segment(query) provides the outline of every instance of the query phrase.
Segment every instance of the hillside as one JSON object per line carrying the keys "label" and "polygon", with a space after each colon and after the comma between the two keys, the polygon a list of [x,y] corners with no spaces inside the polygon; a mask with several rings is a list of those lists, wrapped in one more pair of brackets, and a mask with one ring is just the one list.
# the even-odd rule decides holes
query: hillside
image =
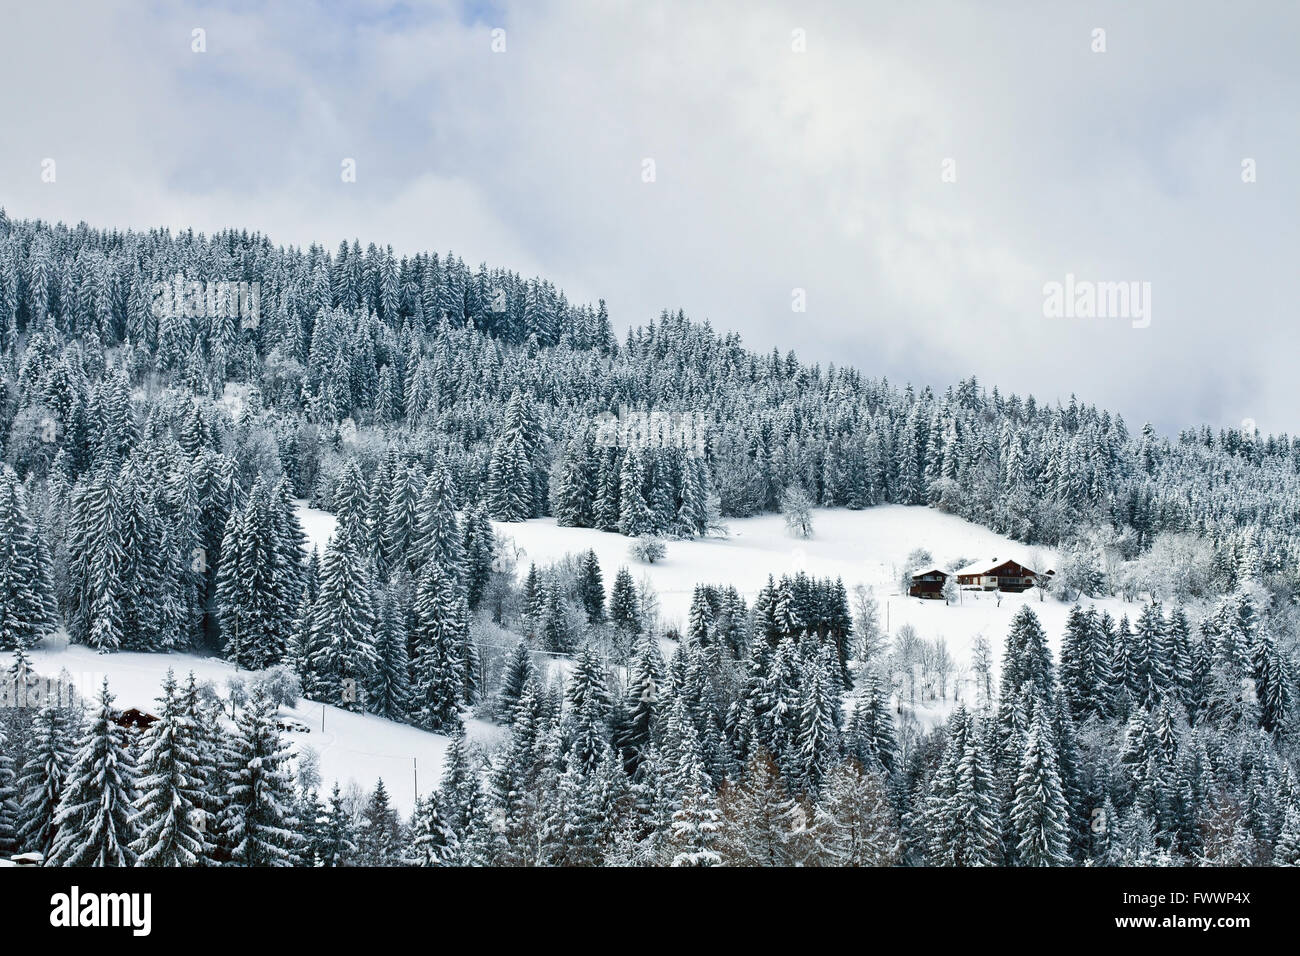
{"label": "hillside", "polygon": [[[1263,863],[1300,859],[1297,634],[1300,630],[1300,439],[1204,426],[1168,438],[1079,399],[1049,405],[967,379],[938,391],[745,348],[738,337],[670,311],[619,336],[603,303],[576,305],[551,283],[429,252],[398,258],[386,245],[284,248],[257,234],[125,233],[9,219],[0,211],[0,422],[6,467],[0,473],[0,649],[13,655],[9,684],[21,691],[27,668],[108,674],[118,701],[90,700],[88,711],[20,706],[0,713],[0,785],[16,794],[18,812],[0,816],[0,841],[66,864],[126,847],[218,864],[582,865],[746,860],[763,805],[812,816],[816,839],[778,851],[785,862],[862,860],[860,848],[825,849],[836,832],[874,833],[873,864]],[[958,592],[950,604],[900,594],[900,575],[918,550],[943,568],[994,557],[1055,569],[1051,595]],[[274,696],[258,690],[238,707],[196,689],[152,705],[167,669],[215,682],[267,670],[302,693],[292,715],[312,730],[279,729]],[[55,825],[66,778],[79,814],[111,795],[122,837],[103,847]],[[134,703],[160,718],[130,745],[117,712]],[[322,788],[293,778],[307,747],[319,751]],[[205,797],[157,771],[178,761],[193,769]],[[135,754],[148,773],[109,784],[101,758],[125,769]],[[274,791],[273,806],[249,804],[252,778]],[[273,821],[258,844],[242,837],[261,815]],[[807,518],[814,534],[795,540],[785,526]]]}

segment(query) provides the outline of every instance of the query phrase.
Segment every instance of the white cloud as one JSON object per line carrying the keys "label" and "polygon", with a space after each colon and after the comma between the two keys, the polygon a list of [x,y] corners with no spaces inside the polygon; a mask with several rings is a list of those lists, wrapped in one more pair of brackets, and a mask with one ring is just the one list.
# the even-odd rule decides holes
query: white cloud
{"label": "white cloud", "polygon": [[[605,296],[617,321],[642,323],[667,306],[742,332],[755,348],[795,347],[805,359],[856,363],[868,373],[942,385],[974,370],[986,383],[1063,400],[1070,392],[1171,429],[1201,419],[1228,425],[1250,415],[1265,429],[1300,429],[1289,374],[1298,334],[1293,328],[1297,138],[1293,10],[1272,7],[1229,18],[1219,7],[1099,5],[1082,12],[1025,6],[729,3],[622,5],[576,2],[508,4],[499,16],[446,8],[426,17],[372,3],[351,23],[332,8],[290,3],[239,16],[201,7],[162,14],[99,3],[13,13],[6,32],[21,39],[0,69],[9,96],[0,106],[0,200],[15,214],[88,221],[97,225],[249,226],[287,242],[387,241],[404,251],[451,247],[464,257],[548,275],[576,298]],[[1152,327],[1136,331],[1125,322],[1043,319],[1041,286],[1070,272],[1087,279],[1153,282]],[[59,184],[38,183],[40,157],[59,157]],[[209,54],[189,53],[191,26],[208,29]],[[358,183],[339,183],[341,157],[357,158]],[[1259,183],[1240,183],[1241,157],[1257,158]],[[1107,27],[1108,53],[1089,52],[1090,29]],[[489,28],[507,28],[507,53],[491,53]],[[790,313],[792,288],[807,289],[808,313]],[[791,51],[792,29],[806,30],[807,53]],[[657,182],[641,182],[641,161],[655,159]],[[957,182],[941,182],[941,161],[955,159]]]}

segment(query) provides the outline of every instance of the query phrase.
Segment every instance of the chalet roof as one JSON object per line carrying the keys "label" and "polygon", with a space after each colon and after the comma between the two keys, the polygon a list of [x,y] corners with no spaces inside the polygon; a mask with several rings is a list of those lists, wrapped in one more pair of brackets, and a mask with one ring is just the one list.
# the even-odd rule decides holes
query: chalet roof
{"label": "chalet roof", "polygon": [[975,562],[953,572],[958,575],[982,575],[990,573],[993,569],[1010,561],[1014,561],[1028,570],[1033,570],[1031,566],[1019,558],[1013,555],[1009,555]]}

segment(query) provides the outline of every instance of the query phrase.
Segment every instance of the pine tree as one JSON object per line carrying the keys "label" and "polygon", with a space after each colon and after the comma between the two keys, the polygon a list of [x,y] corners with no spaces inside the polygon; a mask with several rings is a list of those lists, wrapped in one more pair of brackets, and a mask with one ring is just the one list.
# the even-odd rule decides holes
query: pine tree
{"label": "pine tree", "polygon": [[140,834],[133,846],[140,866],[193,866],[204,862],[208,854],[201,779],[195,770],[200,758],[195,743],[194,729],[178,696],[174,676],[169,669],[163,684],[158,719],[145,730],[141,743],[143,752],[140,768],[138,808]]}
{"label": "pine tree", "polygon": [[846,734],[848,753],[859,761],[865,772],[877,771],[889,774],[895,770],[897,758],[897,746],[887,695],[881,688],[879,678],[875,670],[869,667],[865,677],[855,690],[855,703]]}
{"label": "pine tree", "polygon": [[24,492],[12,470],[5,465],[0,473],[0,650],[29,647],[38,639],[53,628],[56,622],[53,612],[53,587],[45,551],[29,516]]}
{"label": "pine tree", "polygon": [[821,782],[838,758],[838,734],[827,689],[827,679],[821,667],[813,661],[802,688],[796,745],[799,753],[799,769],[798,786],[806,793],[814,795],[818,793]]}
{"label": "pine tree", "polygon": [[1059,774],[1054,742],[1043,709],[1039,708],[1031,725],[1015,786],[1015,792],[1010,814],[1017,840],[1017,864],[1024,866],[1044,866],[1067,865],[1069,861],[1068,811]]}
{"label": "pine tree", "polygon": [[1045,703],[1050,704],[1054,686],[1052,661],[1045,634],[1036,615],[1028,606],[1024,606],[1015,614],[1004,652],[1001,679],[1001,709],[999,720],[1006,727],[1008,709],[1021,694],[1026,685],[1032,684],[1036,695]]}
{"label": "pine tree", "polygon": [[297,575],[282,550],[285,543],[278,535],[277,505],[259,475],[243,509],[231,513],[223,542],[220,566],[217,577],[217,592],[226,656],[242,668],[260,670],[279,662],[284,655],[296,612]]}
{"label": "pine tree", "polygon": [[288,769],[289,754],[275,723],[275,706],[260,690],[256,690],[236,719],[236,731],[226,758],[230,783],[228,788],[229,800],[221,821],[223,835],[231,847],[232,862],[236,865],[282,867],[292,865],[299,841],[292,829],[290,813],[293,801],[292,781]]}
{"label": "pine tree", "polygon": [[578,588],[580,600],[586,612],[589,623],[597,623],[605,619],[605,591],[599,561],[594,550],[588,550],[582,561],[579,571]]}
{"label": "pine tree", "polygon": [[565,689],[566,713],[566,734],[569,763],[587,773],[593,772],[607,744],[610,701],[604,670],[599,659],[589,647],[584,647],[575,658]]}
{"label": "pine tree", "polygon": [[454,584],[435,561],[426,565],[415,599],[412,635],[416,650],[412,696],[413,713],[420,724],[432,730],[441,731],[457,722],[460,704],[465,700],[466,671],[468,646],[467,612]]}
{"label": "pine tree", "polygon": [[531,652],[526,642],[520,641],[513,649],[503,671],[501,685],[497,692],[494,709],[494,714],[497,720],[508,723],[513,721],[518,704],[530,679],[534,678],[534,669]]}
{"label": "pine tree", "polygon": [[716,625],[714,613],[710,600],[709,590],[702,586],[697,585],[694,591],[688,614],[688,623],[686,636],[693,644],[700,645],[707,644],[712,638]]}
{"label": "pine tree", "polygon": [[1260,726],[1268,733],[1277,733],[1285,723],[1292,709],[1294,684],[1286,658],[1279,652],[1268,629],[1263,627],[1258,634],[1251,655],[1251,668],[1258,705]]}
{"label": "pine tree", "polygon": [[610,599],[609,616],[611,623],[634,635],[640,634],[643,628],[636,586],[629,570],[624,566],[617,573]]}
{"label": "pine tree", "polygon": [[656,532],[655,515],[645,498],[643,490],[646,482],[643,456],[635,450],[629,450],[623,458],[619,479],[619,492],[620,512],[618,522],[618,532],[630,537],[652,535]]}
{"label": "pine tree", "polygon": [[790,866],[789,819],[792,802],[786,793],[777,767],[770,754],[760,748],[748,759],[743,780],[739,784],[725,783],[719,797],[719,811],[722,823],[718,839],[718,848],[723,864],[735,866]]}
{"label": "pine tree", "polygon": [[627,717],[618,740],[630,772],[635,772],[654,741],[663,704],[665,666],[657,641],[644,637],[637,645],[630,668],[626,698]]}
{"label": "pine tree", "polygon": [[413,565],[417,572],[430,562],[436,562],[444,574],[459,582],[464,576],[464,558],[460,527],[455,512],[455,491],[449,471],[441,463],[435,467],[426,484],[417,509],[414,547],[415,557]]}
{"label": "pine tree", "polygon": [[381,778],[372,792],[362,813],[362,821],[358,844],[359,861],[365,866],[395,866],[401,841],[400,826],[396,812],[391,808],[387,791]]}
{"label": "pine tree", "polygon": [[0,724],[0,854],[9,855],[17,852],[18,842],[18,808],[14,758],[9,748],[9,733],[3,724]]}
{"label": "pine tree", "polygon": [[824,784],[821,814],[825,822],[822,842],[833,865],[842,866],[877,867],[893,865],[899,861],[901,854],[901,843],[894,812],[889,802],[884,779],[878,773],[862,772],[855,761],[843,761],[831,771]]}
{"label": "pine tree", "polygon": [[435,796],[430,795],[417,801],[411,828],[411,844],[408,856],[413,864],[419,866],[448,866],[455,857],[455,836],[444,821]]}
{"label": "pine tree", "polygon": [[378,617],[375,628],[374,668],[367,690],[367,705],[371,712],[391,720],[402,720],[409,713],[410,697],[409,668],[405,610],[400,606],[398,596],[392,589],[384,591],[380,599]]}
{"label": "pine tree", "polygon": [[495,535],[484,506],[480,504],[468,509],[463,526],[464,540],[463,548],[464,558],[464,575],[466,587],[466,599],[470,610],[478,609],[485,595],[497,564]]}
{"label": "pine tree", "polygon": [[69,575],[72,589],[69,612],[69,630],[73,639],[105,652],[118,649],[124,640],[122,601],[125,589],[124,570],[126,558],[120,535],[116,490],[106,467],[76,486],[72,494],[68,533]]}
{"label": "pine tree", "polygon": [[532,456],[537,442],[536,426],[520,392],[515,390],[508,403],[501,435],[493,445],[490,458],[487,489],[489,508],[493,518],[502,521],[513,522],[535,516],[538,502]]}
{"label": "pine tree", "polygon": [[979,734],[973,734],[966,739],[964,751],[957,766],[953,807],[953,818],[956,824],[953,854],[958,866],[996,866],[1002,861],[1002,839],[1000,829],[1001,810],[996,778],[986,753],[985,743]]}
{"label": "pine tree", "polygon": [[364,688],[372,681],[375,663],[374,642],[374,616],[372,608],[370,578],[354,539],[341,528],[328,545],[322,564],[320,589],[312,614],[309,660],[309,692],[319,699],[348,710],[359,711],[363,709]]}
{"label": "pine tree", "polygon": [[1286,809],[1283,825],[1274,848],[1273,864],[1279,866],[1300,866],[1300,808],[1293,804]]}
{"label": "pine tree", "polygon": [[677,808],[672,816],[669,846],[673,853],[670,864],[675,867],[717,866],[722,862],[716,847],[721,821],[710,785],[701,765],[692,740],[682,747],[682,761],[677,771],[683,783]]}
{"label": "pine tree", "polygon": [[360,550],[369,539],[366,509],[368,494],[367,484],[355,460],[349,460],[344,467],[335,490],[333,510],[337,520],[336,536],[349,538]]}
{"label": "pine tree", "polygon": [[99,710],[69,770],[54,822],[56,833],[47,864],[62,866],[132,866],[138,856],[132,847],[137,835],[136,815],[133,806],[135,795],[135,770],[127,744],[125,730],[116,724],[112,704],[114,698],[105,679],[99,697]]}
{"label": "pine tree", "polygon": [[193,735],[193,745],[196,757],[190,769],[197,781],[193,789],[198,803],[195,814],[200,831],[205,834],[211,864],[229,860],[229,846],[224,842],[220,827],[220,820],[229,801],[226,758],[227,737],[223,724],[224,713],[219,702],[204,701],[195,674],[191,671],[179,696],[181,710]]}
{"label": "pine tree", "polygon": [[592,527],[595,519],[592,506],[594,492],[590,461],[590,451],[583,437],[579,436],[573,439],[567,446],[556,473],[553,508],[558,526],[566,527]]}
{"label": "pine tree", "polygon": [[68,775],[73,766],[74,749],[68,712],[45,705],[31,721],[31,739],[14,787],[21,796],[17,817],[18,846],[28,853],[37,853],[48,858],[58,830],[55,821]]}
{"label": "pine tree", "polygon": [[542,597],[543,611],[539,636],[545,649],[557,653],[568,653],[573,650],[564,590],[560,581],[553,577],[544,584]]}
{"label": "pine tree", "polygon": [[477,765],[478,757],[472,745],[467,741],[463,725],[458,722],[452,730],[451,743],[446,755],[443,774],[437,797],[440,807],[446,808],[446,824],[453,837],[454,854],[451,865],[470,866],[489,865],[490,861],[490,826],[487,816],[487,805]]}
{"label": "pine tree", "polygon": [[414,572],[413,560],[409,565],[407,556],[414,557],[412,550],[416,537],[421,496],[425,483],[418,465],[411,464],[404,467],[396,467],[392,485],[385,503],[382,524],[379,529],[380,549],[384,559],[384,565],[390,574],[400,566]]}
{"label": "pine tree", "polygon": [[323,867],[338,867],[350,865],[354,862],[357,849],[355,828],[352,819],[345,806],[337,781],[334,786],[324,818],[319,830],[315,854]]}

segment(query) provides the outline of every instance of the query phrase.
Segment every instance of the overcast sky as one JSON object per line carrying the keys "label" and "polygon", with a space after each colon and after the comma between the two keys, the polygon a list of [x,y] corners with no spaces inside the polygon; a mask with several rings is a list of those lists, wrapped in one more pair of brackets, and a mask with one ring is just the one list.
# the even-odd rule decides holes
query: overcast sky
{"label": "overcast sky", "polygon": [[[249,227],[286,243],[390,242],[400,254],[431,248],[550,278],[580,302],[604,296],[620,329],[678,307],[761,350],[794,348],[805,361],[853,363],[870,375],[943,387],[963,376],[1051,401],[1077,395],[1168,431],[1198,422],[1300,432],[1296,323],[1300,154],[1300,4],[1127,3],[721,2],[317,3],[4,2],[0,63],[0,202],[11,215],[124,227]],[[1150,321],[1044,316],[1044,285],[1076,280],[1150,282]],[[340,178],[344,158],[356,160],[356,183]],[[53,158],[56,182],[41,182],[42,160]],[[207,52],[192,52],[194,29],[203,29]],[[806,312],[793,311],[794,290],[805,290]],[[1256,181],[1243,183],[1243,160],[1252,160]],[[493,51],[495,29],[504,30],[504,52]]]}

